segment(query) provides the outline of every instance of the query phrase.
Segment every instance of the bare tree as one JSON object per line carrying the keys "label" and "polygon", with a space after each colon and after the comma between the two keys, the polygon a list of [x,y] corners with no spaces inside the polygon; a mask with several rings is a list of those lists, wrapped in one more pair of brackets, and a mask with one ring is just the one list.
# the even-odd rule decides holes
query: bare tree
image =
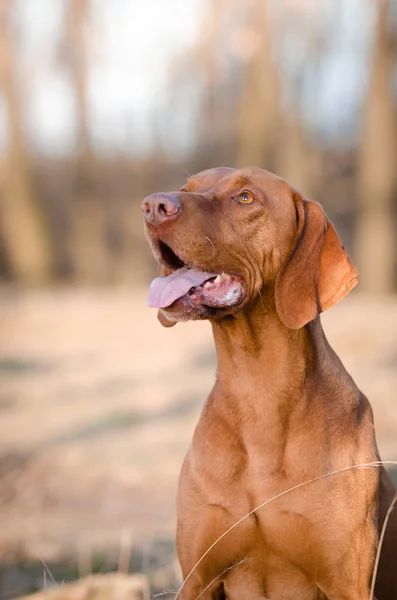
{"label": "bare tree", "polygon": [[25,283],[38,283],[49,278],[52,271],[52,252],[48,229],[34,195],[29,164],[29,158],[25,145],[22,124],[21,100],[15,79],[15,50],[10,32],[9,19],[10,3],[4,0],[0,4],[0,83],[4,96],[8,120],[8,143],[5,160],[5,173],[1,188],[1,233],[3,237],[6,256],[12,275],[19,281]]}
{"label": "bare tree", "polygon": [[236,161],[238,166],[249,165],[273,168],[275,163],[274,150],[277,145],[277,133],[280,123],[280,110],[278,73],[273,60],[271,38],[269,23],[269,9],[267,0],[251,0],[248,6],[248,14],[247,25],[241,29],[243,45],[247,54],[242,77],[242,93],[239,114],[239,144]]}
{"label": "bare tree", "polygon": [[212,154],[216,133],[216,115],[217,111],[216,100],[217,83],[219,67],[219,62],[216,55],[217,49],[216,45],[220,30],[222,10],[222,0],[206,0],[200,28],[198,36],[198,42],[195,48],[195,54],[194,61],[202,78],[202,98],[200,110],[200,121],[201,125],[198,134],[198,145],[199,149],[206,148],[206,151]]}
{"label": "bare tree", "polygon": [[397,231],[393,206],[393,195],[395,191],[397,170],[396,123],[396,106],[392,92],[392,76],[394,65],[393,47],[391,33],[388,26],[389,0],[377,0],[377,17],[371,73],[364,111],[362,127],[362,137],[359,151],[358,174],[359,209],[357,227],[356,250],[362,290],[378,293],[387,293],[394,289],[394,272],[396,252],[395,240]]}
{"label": "bare tree", "polygon": [[[234,122],[235,112],[234,91],[229,90],[231,81],[227,74],[233,65],[233,59],[228,52],[230,41],[233,37],[235,24],[243,10],[240,0],[202,0],[198,16],[196,33],[181,55],[179,47],[177,53],[177,60],[171,61],[172,68],[168,71],[168,111],[174,112],[180,93],[188,88],[195,100],[196,110],[195,129],[192,133],[199,168],[205,168],[225,158],[228,137],[232,130],[230,126]],[[186,102],[181,107],[181,111],[186,110]]]}
{"label": "bare tree", "polygon": [[92,153],[88,121],[87,65],[87,44],[86,33],[88,8],[87,4],[87,0],[69,0],[66,24],[65,50],[66,60],[70,70],[72,79],[72,83],[75,95],[76,109],[77,133],[77,141],[79,153],[81,157],[81,165],[89,173],[92,166]]}
{"label": "bare tree", "polygon": [[302,108],[304,95],[314,69],[320,68],[325,52],[325,37],[328,32],[325,22],[325,7],[321,3],[315,6],[305,3],[294,2],[270,5],[278,12],[278,25],[273,29],[280,48],[285,47],[290,55],[295,53],[300,57],[299,64],[295,62],[294,67],[284,70],[286,83],[288,92],[283,94],[287,99],[279,125],[279,129],[276,141],[277,147],[275,153],[277,160],[276,170],[278,174],[294,185],[309,197],[317,191],[322,174],[321,158],[313,134],[309,132],[305,122]]}
{"label": "bare tree", "polygon": [[100,167],[99,159],[94,150],[90,133],[89,120],[90,109],[88,98],[88,86],[90,63],[89,59],[93,41],[93,15],[90,11],[90,0],[68,0],[63,43],[63,56],[71,77],[71,84],[75,98],[77,139],[76,168],[71,200],[73,210],[70,215],[69,238],[69,253],[73,272],[78,280],[91,283],[108,281],[111,268],[111,257],[106,246],[105,231],[108,216],[106,212],[106,191],[104,185],[104,177]]}
{"label": "bare tree", "polygon": [[306,194],[309,194],[310,180],[309,157],[309,150],[307,144],[304,127],[301,116],[298,110],[295,110],[293,114],[283,122],[283,127],[279,139],[279,145],[283,145],[278,154],[278,160],[277,173]]}

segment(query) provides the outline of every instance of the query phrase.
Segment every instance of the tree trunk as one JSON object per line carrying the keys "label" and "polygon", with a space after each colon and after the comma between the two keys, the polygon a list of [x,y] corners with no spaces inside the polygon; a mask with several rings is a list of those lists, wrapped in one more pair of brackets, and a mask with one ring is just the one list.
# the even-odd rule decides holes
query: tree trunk
{"label": "tree trunk", "polygon": [[395,239],[397,231],[393,206],[393,195],[395,191],[397,167],[396,128],[396,107],[392,92],[393,54],[391,36],[388,25],[389,0],[378,0],[378,7],[373,59],[368,92],[364,109],[361,145],[359,151],[358,174],[358,190],[359,196],[356,244],[356,254],[362,290],[377,293],[388,293],[394,290],[394,273],[396,253]]}
{"label": "tree trunk", "polygon": [[222,0],[206,0],[203,9],[203,13],[201,25],[199,33],[195,60],[198,70],[202,77],[203,88],[202,92],[199,121],[200,121],[200,127],[198,131],[198,146],[200,151],[204,151],[209,165],[215,158],[214,152],[219,131],[217,125],[216,87],[218,79],[219,64],[216,45],[220,32],[222,12]]}
{"label": "tree trunk", "polygon": [[14,79],[15,69],[13,64],[14,50],[7,21],[9,3],[3,2],[0,6],[0,84],[3,91],[8,119],[8,145],[5,158],[5,173],[0,192],[1,233],[11,276],[21,283],[36,284],[48,279],[52,273],[53,259],[49,233],[34,196],[27,152],[23,137],[21,107]]}
{"label": "tree trunk", "polygon": [[93,158],[88,121],[87,70],[87,41],[84,29],[87,19],[87,0],[69,0],[66,39],[66,52],[71,74],[73,87],[75,95],[76,109],[77,133],[77,143],[78,151],[81,157],[80,165],[85,176],[91,176]]}
{"label": "tree trunk", "polygon": [[242,79],[242,92],[239,121],[239,144],[236,161],[238,166],[250,165],[274,169],[278,162],[274,155],[277,144],[277,132],[280,122],[278,74],[271,55],[271,37],[268,25],[268,4],[266,0],[251,0],[247,27],[243,28],[241,32],[244,37],[242,41],[242,48],[247,52],[247,56]]}
{"label": "tree trunk", "polygon": [[71,83],[75,98],[77,139],[76,168],[72,202],[73,210],[70,215],[69,250],[73,273],[79,282],[92,284],[108,282],[112,257],[107,249],[105,236],[106,220],[104,178],[91,138],[89,124],[88,79],[89,73],[89,52],[92,38],[89,34],[92,14],[88,14],[90,3],[86,0],[68,0],[68,7],[65,34],[66,59],[71,75]]}

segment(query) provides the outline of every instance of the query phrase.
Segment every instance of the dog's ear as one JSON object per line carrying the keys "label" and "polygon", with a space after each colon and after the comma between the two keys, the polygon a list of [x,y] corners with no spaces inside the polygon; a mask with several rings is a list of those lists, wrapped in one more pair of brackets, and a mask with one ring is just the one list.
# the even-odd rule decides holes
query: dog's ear
{"label": "dog's ear", "polygon": [[157,315],[157,317],[160,323],[165,327],[171,327],[175,325],[176,325],[177,321],[171,321],[164,313],[161,309],[159,309]]}
{"label": "dog's ear", "polygon": [[277,312],[283,324],[292,329],[299,329],[312,320],[320,313],[331,307],[348,294],[358,281],[357,271],[344,249],[333,225],[326,216],[320,204],[303,199],[301,195],[294,191],[294,199],[297,216],[297,233],[292,247],[289,254],[282,265],[275,284],[275,299]]}

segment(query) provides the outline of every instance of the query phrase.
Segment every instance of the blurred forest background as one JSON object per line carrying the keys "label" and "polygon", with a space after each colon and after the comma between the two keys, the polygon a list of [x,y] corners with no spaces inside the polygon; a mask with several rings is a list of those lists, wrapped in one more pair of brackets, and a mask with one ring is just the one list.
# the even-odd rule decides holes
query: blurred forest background
{"label": "blurred forest background", "polygon": [[38,0],[33,3],[15,0],[1,1],[1,165],[1,277],[27,285],[66,280],[81,283],[132,282],[147,275],[147,252],[143,249],[139,205],[143,197],[154,190],[179,187],[187,173],[216,165],[256,165],[269,168],[293,183],[307,195],[322,202],[339,227],[360,268],[361,289],[386,293],[396,287],[396,232],[397,122],[396,97],[397,39],[397,2],[385,0],[286,0],[279,2],[228,0],[149,0],[116,0]]}
{"label": "blurred forest background", "polygon": [[154,313],[145,308],[146,287],[156,270],[143,238],[140,202],[153,191],[179,189],[188,174],[214,166],[262,166],[289,180],[307,196],[322,203],[359,268],[360,290],[328,317],[330,339],[374,405],[383,457],[397,459],[396,367],[397,363],[397,209],[397,0],[39,0],[0,0],[0,418],[3,432],[0,451],[0,598],[9,598],[42,586],[43,561],[52,565],[57,580],[117,566],[146,573],[155,592],[174,585],[179,576],[173,559],[174,503],[178,471],[202,403],[211,385],[214,363],[209,329],[203,324],[187,325],[165,333],[157,324]]}

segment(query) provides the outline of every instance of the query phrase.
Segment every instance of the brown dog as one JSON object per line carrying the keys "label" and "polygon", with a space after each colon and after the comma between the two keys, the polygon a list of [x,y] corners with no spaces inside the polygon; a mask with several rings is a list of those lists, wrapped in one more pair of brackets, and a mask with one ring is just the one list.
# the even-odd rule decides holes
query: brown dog
{"label": "brown dog", "polygon": [[[216,383],[205,405],[182,470],[179,489],[177,549],[185,581],[180,596],[183,600],[209,599],[248,600],[368,600],[379,531],[395,492],[383,468],[355,468],[321,479],[327,473],[379,460],[370,405],[344,368],[324,335],[319,314],[339,301],[357,284],[357,272],[344,250],[334,228],[319,205],[306,200],[285,181],[259,168],[216,168],[194,175],[179,192],[152,194],[143,203],[147,237],[164,274],[152,283],[148,304],[159,308],[159,319],[165,327],[189,319],[209,319],[212,324],[218,362]],[[381,557],[376,594],[378,600],[397,600],[397,527],[395,519],[389,523]],[[288,489],[315,478],[314,482],[282,495]],[[215,541],[241,518],[241,522],[218,541]],[[278,495],[277,499],[256,510],[266,500]]]}

